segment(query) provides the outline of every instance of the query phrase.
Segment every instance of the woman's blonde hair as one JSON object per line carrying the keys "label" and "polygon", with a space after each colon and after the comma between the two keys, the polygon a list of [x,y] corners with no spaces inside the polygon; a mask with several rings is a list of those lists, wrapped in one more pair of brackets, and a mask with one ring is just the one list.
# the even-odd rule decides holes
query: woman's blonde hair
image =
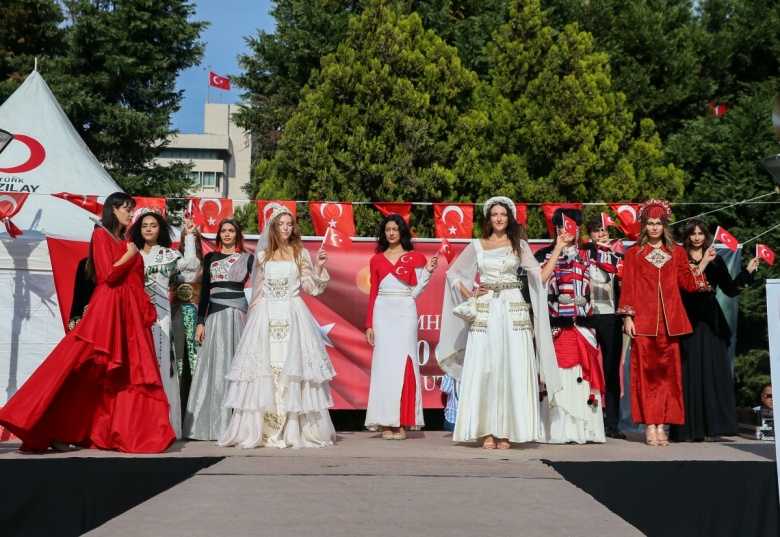
{"label": "woman's blonde hair", "polygon": [[[669,223],[666,219],[660,219],[663,226],[663,233],[661,239],[664,246],[671,252],[673,249],[675,242]],[[649,243],[649,236],[647,232],[647,220],[643,220],[641,224],[639,237],[637,243],[640,251]]]}
{"label": "woman's blonde hair", "polygon": [[284,242],[278,227],[278,223],[281,217],[287,214],[291,219],[293,228],[288,243],[292,248],[294,259],[300,273],[301,273],[302,255],[303,248],[301,238],[301,233],[296,221],[289,212],[281,212],[272,220],[265,225],[270,226],[268,230],[268,243],[264,253],[264,261],[268,261],[272,259],[274,252],[276,252]]}

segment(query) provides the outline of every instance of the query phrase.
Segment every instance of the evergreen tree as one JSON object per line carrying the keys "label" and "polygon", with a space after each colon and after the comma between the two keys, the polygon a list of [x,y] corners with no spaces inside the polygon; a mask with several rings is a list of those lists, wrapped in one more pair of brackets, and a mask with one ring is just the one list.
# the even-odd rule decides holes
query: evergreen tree
{"label": "evergreen tree", "polygon": [[[682,173],[670,165],[663,165],[662,145],[651,120],[643,119],[636,125],[621,93],[612,90],[608,55],[593,51],[593,37],[573,24],[558,32],[545,24],[545,15],[538,0],[512,2],[508,23],[499,29],[488,49],[493,98],[481,100],[490,104],[487,137],[491,141],[480,145],[489,152],[479,159],[487,162],[479,190],[482,198],[495,188],[519,200],[538,201],[630,201],[657,195],[673,199],[682,194]],[[531,233],[541,232],[541,225],[533,223]]]}
{"label": "evergreen tree", "polygon": [[65,53],[65,32],[59,25],[63,22],[64,18],[61,8],[55,0],[7,0],[0,5],[0,103],[6,100],[33,69],[37,57],[44,71]]}
{"label": "evergreen tree", "polygon": [[679,129],[682,121],[701,115],[716,85],[707,68],[705,54],[715,43],[697,20],[693,0],[588,0],[543,0],[543,5],[549,12],[550,24],[561,31],[568,24],[576,22],[582,30],[594,36],[594,49],[609,54],[614,89],[625,94],[627,107],[636,116],[652,119],[665,138]]}
{"label": "evergreen tree", "polygon": [[[337,52],[324,58],[321,70],[314,73],[296,112],[287,123],[274,160],[260,162],[256,176],[264,178],[259,190],[259,197],[359,201],[472,199],[473,193],[460,192],[456,187],[463,178],[456,173],[456,163],[463,148],[463,126],[472,107],[478,81],[475,74],[462,66],[455,50],[433,32],[424,30],[419,15],[403,15],[391,2],[376,0],[357,18],[352,19],[346,41],[339,46]],[[357,206],[356,215],[359,233],[372,233],[378,212]],[[418,221],[415,225],[419,230],[426,224]]]}

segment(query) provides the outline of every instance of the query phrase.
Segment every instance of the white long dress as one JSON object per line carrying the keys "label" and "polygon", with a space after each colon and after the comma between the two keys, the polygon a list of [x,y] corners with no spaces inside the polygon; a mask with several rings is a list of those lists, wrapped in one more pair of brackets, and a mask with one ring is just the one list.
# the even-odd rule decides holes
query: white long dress
{"label": "white long dress", "polygon": [[[521,260],[509,246],[485,251],[478,240],[471,243],[453,264],[447,274],[448,288],[445,292],[439,362],[443,369],[461,383],[459,406],[453,436],[453,441],[474,441],[489,434],[517,443],[538,440],[540,432],[539,407],[539,375],[545,383],[552,401],[561,388],[546,308],[546,297],[543,293],[540,276],[541,270],[526,243],[522,243]],[[521,267],[527,270],[534,315],[518,287],[490,292],[476,299],[477,317],[471,324],[461,321],[451,314],[453,306],[463,300],[460,290],[460,284],[471,290],[478,272],[481,284],[512,284],[518,282],[518,271]]]}
{"label": "white long dress", "polygon": [[178,371],[171,348],[171,316],[170,283],[177,270],[178,263],[181,259],[181,253],[175,250],[156,245],[147,253],[141,250],[145,268],[145,289],[154,302],[157,312],[157,319],[152,328],[156,353],[164,389],[170,405],[170,420],[177,438],[181,438],[181,407],[178,376]]}
{"label": "white long dress", "polygon": [[[417,428],[424,426],[422,396],[419,375],[417,328],[418,320],[415,300],[424,290],[431,277],[425,266],[414,268],[417,284],[413,286],[400,280],[388,269],[395,268],[381,252],[372,259],[372,265],[379,262],[385,266],[372,267],[372,278],[384,276],[378,283],[377,293],[372,305],[372,326],[374,330],[374,344],[369,395],[365,425],[369,427],[394,427],[407,426]],[[416,382],[415,409],[415,424],[401,424],[401,400],[407,364],[410,357]]]}
{"label": "white long dress", "polygon": [[317,324],[300,296],[301,288],[311,296],[323,293],[329,277],[325,269],[317,278],[308,251],[302,250],[301,272],[294,261],[264,261],[263,253],[259,251],[253,275],[252,296],[246,326],[226,378],[230,381],[224,404],[234,410],[227,430],[220,437],[217,444],[223,447],[253,448],[262,446],[303,448],[332,445],[337,437],[327,409],[333,404],[329,383],[335,374]]}

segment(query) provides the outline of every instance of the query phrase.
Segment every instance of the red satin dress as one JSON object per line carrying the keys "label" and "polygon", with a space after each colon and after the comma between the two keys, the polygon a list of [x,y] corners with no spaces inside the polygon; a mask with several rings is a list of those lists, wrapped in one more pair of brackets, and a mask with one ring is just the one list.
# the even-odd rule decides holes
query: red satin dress
{"label": "red satin dress", "polygon": [[164,451],[174,442],[175,436],[169,418],[169,406],[162,384],[150,328],[156,317],[156,311],[144,289],[144,264],[140,254],[116,268],[112,265],[127,252],[127,243],[116,239],[104,229],[98,228],[92,234],[92,248],[97,278],[97,285],[82,320],[61,342],[0,411],[0,424],[22,439],[22,451],[45,451],[54,439],[79,446],[133,453],[156,453]]}

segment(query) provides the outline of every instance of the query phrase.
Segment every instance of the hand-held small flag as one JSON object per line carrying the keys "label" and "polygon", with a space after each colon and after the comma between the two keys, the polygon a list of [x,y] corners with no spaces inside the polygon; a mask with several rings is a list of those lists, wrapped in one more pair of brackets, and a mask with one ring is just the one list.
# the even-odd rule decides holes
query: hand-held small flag
{"label": "hand-held small flag", "polygon": [[719,241],[733,251],[736,252],[738,248],[739,242],[735,237],[722,227],[718,226],[715,232],[715,240]]}
{"label": "hand-held small flag", "polygon": [[768,246],[761,244],[757,244],[756,249],[756,257],[760,260],[764,261],[771,266],[773,266],[775,257],[774,253]]}
{"label": "hand-held small flag", "polygon": [[449,241],[445,237],[442,241],[437,253],[437,254],[443,254],[449,265],[455,257],[455,254]]}

